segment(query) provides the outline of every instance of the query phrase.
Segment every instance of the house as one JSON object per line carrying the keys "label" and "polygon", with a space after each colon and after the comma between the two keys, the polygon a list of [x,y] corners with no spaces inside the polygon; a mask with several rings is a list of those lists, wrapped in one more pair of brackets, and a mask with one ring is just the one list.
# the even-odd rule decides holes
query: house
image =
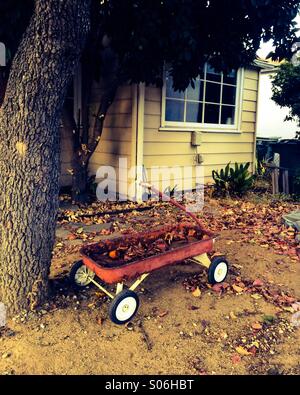
{"label": "house", "polygon": [[269,60],[258,59],[256,62],[261,68],[259,79],[258,107],[257,116],[257,137],[261,139],[291,139],[295,138],[297,130],[299,129],[296,121],[284,121],[289,112],[288,108],[280,108],[272,99],[272,78],[276,75],[278,67],[280,66],[280,62]]}
{"label": "house", "polygon": [[[107,115],[101,140],[90,161],[89,170],[90,174],[96,174],[100,166],[111,166],[116,169],[117,181],[121,180],[117,188],[126,193],[129,183],[120,175],[133,166],[130,176],[131,180],[143,178],[143,172],[147,173],[147,179],[153,183],[161,181],[168,185],[163,173],[159,174],[159,170],[172,167],[174,171],[172,185],[180,184],[180,172],[185,169],[189,170],[187,178],[194,187],[197,182],[196,170],[200,168],[205,182],[211,182],[212,170],[223,168],[228,162],[249,163],[254,170],[256,138],[256,120],[258,93],[259,67],[255,64],[247,69],[242,68],[227,75],[217,72],[207,64],[195,82],[195,89],[190,86],[183,92],[175,92],[172,87],[172,79],[166,72],[163,88],[141,84],[120,86],[117,96]],[[71,177],[68,172],[71,160],[71,143],[62,130],[61,175],[61,184],[65,186],[71,184]],[[74,96],[69,99],[73,101],[75,115],[81,107],[80,72],[74,77]],[[91,100],[91,109],[98,104],[99,88],[95,83]],[[131,189],[129,195],[141,195],[140,188],[136,187],[135,192]],[[104,179],[103,173],[99,171],[96,178]]]}

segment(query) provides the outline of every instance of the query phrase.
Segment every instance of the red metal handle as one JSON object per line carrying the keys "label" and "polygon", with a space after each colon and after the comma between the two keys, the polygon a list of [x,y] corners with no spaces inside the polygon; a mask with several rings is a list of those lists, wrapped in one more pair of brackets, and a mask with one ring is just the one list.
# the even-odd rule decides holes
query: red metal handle
{"label": "red metal handle", "polygon": [[196,215],[188,211],[187,212],[187,208],[179,203],[174,199],[173,199],[164,193],[155,188],[154,186],[148,183],[142,182],[140,184],[141,186],[149,189],[158,194],[160,198],[171,203],[173,205],[180,209],[181,211],[185,212],[185,214],[193,219],[197,224],[203,233],[207,234],[207,235],[212,237],[216,235],[213,232],[206,230],[204,226],[200,220],[198,219]]}

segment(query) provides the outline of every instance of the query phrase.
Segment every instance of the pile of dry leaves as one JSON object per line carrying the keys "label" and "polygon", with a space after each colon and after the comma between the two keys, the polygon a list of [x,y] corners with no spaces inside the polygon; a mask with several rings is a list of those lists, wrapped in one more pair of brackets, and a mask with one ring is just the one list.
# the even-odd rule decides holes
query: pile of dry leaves
{"label": "pile of dry leaves", "polygon": [[185,222],[175,226],[166,226],[150,232],[142,234],[128,235],[112,240],[105,240],[93,245],[86,246],[83,250],[84,254],[88,256],[96,262],[102,265],[110,267],[122,265],[166,252],[172,249],[201,240],[204,237],[202,231],[195,225]]}
{"label": "pile of dry leaves", "polygon": [[300,256],[300,251],[296,237],[297,231],[293,228],[289,228],[284,225],[282,217],[289,212],[299,210],[299,205],[288,202],[276,201],[272,201],[265,203],[255,203],[243,200],[220,200],[218,205],[217,212],[212,213],[209,209],[210,201],[206,203],[207,208],[201,217],[207,226],[217,231],[228,230],[238,230],[241,236],[239,241],[247,242],[259,245],[264,248],[273,248],[278,255],[289,255],[292,259],[297,260]]}
{"label": "pile of dry leaves", "polygon": [[187,291],[194,292],[198,289],[205,289],[209,288],[220,296],[224,294],[249,294],[254,300],[258,300],[262,298],[276,306],[281,310],[295,313],[297,309],[296,305],[297,299],[280,289],[274,284],[264,282],[259,279],[254,280],[244,279],[238,276],[231,278],[231,284],[225,282],[221,284],[216,284],[212,286],[203,282],[203,274],[199,273],[191,276],[183,281],[183,284]]}

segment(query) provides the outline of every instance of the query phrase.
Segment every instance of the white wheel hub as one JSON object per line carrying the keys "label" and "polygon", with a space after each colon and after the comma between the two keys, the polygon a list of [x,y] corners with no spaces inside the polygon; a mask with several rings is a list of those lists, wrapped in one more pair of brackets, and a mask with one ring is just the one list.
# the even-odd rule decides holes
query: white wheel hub
{"label": "white wheel hub", "polygon": [[223,282],[227,275],[228,269],[228,267],[226,263],[224,262],[220,262],[216,267],[214,273],[214,278],[217,283],[219,283]]}
{"label": "white wheel hub", "polygon": [[116,317],[120,322],[128,320],[133,316],[136,310],[137,306],[137,302],[135,298],[131,296],[128,296],[121,300],[116,309],[115,313]]}
{"label": "white wheel hub", "polygon": [[87,286],[95,276],[95,273],[84,265],[82,265],[77,271],[75,275],[75,281],[77,285],[82,286]]}

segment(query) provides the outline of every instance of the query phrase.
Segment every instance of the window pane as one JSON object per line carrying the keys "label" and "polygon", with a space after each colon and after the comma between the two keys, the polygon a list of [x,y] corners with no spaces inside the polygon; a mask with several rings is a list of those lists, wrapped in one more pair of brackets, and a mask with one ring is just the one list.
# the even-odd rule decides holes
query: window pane
{"label": "window pane", "polygon": [[185,121],[184,120],[184,101],[166,100],[166,121],[181,122]]}
{"label": "window pane", "polygon": [[234,125],[235,117],[235,107],[223,106],[222,105],[221,122],[222,124],[227,125]]}
{"label": "window pane", "polygon": [[173,81],[172,77],[167,75],[166,80],[166,96],[170,98],[179,98],[184,99],[184,92],[175,91],[173,88]]}
{"label": "window pane", "polygon": [[203,106],[202,103],[197,103],[187,102],[186,115],[186,122],[202,123],[202,110]]}
{"label": "window pane", "polygon": [[195,87],[194,89],[190,84],[189,87],[187,89],[187,99],[189,100],[202,101],[203,99],[203,82],[197,79],[198,80],[194,81]]}
{"label": "window pane", "polygon": [[220,106],[218,105],[214,105],[206,104],[205,107],[205,117],[204,122],[210,124],[219,124],[219,116]]}
{"label": "window pane", "polygon": [[223,94],[222,103],[226,104],[230,104],[234,105],[236,101],[236,87],[233,87],[224,85],[223,88]]}
{"label": "window pane", "polygon": [[221,82],[221,73],[218,72],[213,68],[209,65],[207,67],[207,71],[206,80],[211,81]]}
{"label": "window pane", "polygon": [[236,85],[237,81],[237,72],[236,70],[232,70],[229,74],[225,75],[225,73],[223,78],[224,83],[229,84]]}
{"label": "window pane", "polygon": [[208,82],[206,84],[206,92],[205,101],[207,102],[216,103],[220,103],[221,95],[221,84],[217,84]]}

